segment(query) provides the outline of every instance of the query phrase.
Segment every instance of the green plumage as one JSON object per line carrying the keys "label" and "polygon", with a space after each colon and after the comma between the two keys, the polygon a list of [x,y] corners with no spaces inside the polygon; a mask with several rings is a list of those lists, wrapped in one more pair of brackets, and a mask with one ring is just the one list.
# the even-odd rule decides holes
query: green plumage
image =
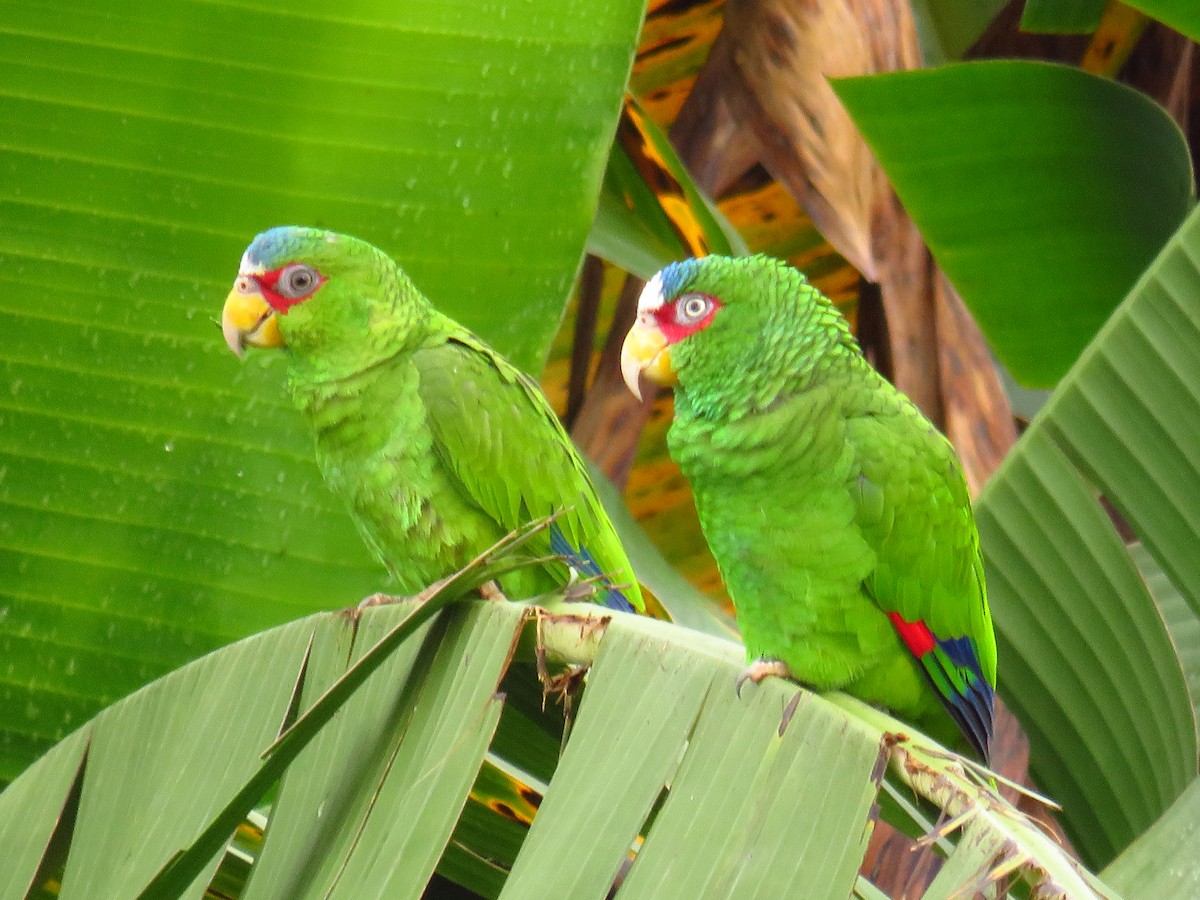
{"label": "green plumage", "polygon": [[[399,267],[380,250],[354,238],[306,228],[277,228],[256,237],[243,258],[242,275],[263,288],[290,356],[288,390],[315,433],[318,464],[331,489],[345,499],[366,541],[389,569],[403,591],[412,592],[458,569],[507,533],[530,520],[563,510],[554,530],[578,556],[573,567],[586,577],[589,559],[639,611],[643,603],[633,572],[578,453],[535,383],[469,331],[434,309]],[[550,561],[503,576],[500,587],[514,598],[535,596],[567,583],[570,573],[561,561]],[[271,279],[294,262],[310,267],[322,279],[313,294],[280,310],[288,301],[272,293]],[[540,534],[530,550],[536,556],[552,555],[551,535]]]}
{"label": "green plumage", "polygon": [[[732,597],[749,658],[783,661],[796,679],[821,689],[841,689],[889,709],[943,740],[956,737],[953,718],[981,753],[987,754],[997,653],[987,604],[978,538],[960,462],[949,443],[908,400],[866,363],[841,314],[794,269],[764,257],[734,260],[710,257],[668,266],[643,296],[643,316],[665,331],[676,384],[675,418],[668,436],[670,452],[691,482],[704,532]],[[696,295],[716,300],[712,319],[691,331],[674,301]],[[919,661],[887,614],[901,615],[914,642],[928,632],[936,643]]]}

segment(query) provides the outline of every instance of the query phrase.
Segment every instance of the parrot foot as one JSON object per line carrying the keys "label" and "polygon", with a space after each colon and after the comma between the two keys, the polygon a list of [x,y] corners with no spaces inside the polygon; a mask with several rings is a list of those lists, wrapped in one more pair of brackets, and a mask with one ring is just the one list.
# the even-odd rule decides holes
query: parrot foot
{"label": "parrot foot", "polygon": [[791,678],[791,671],[786,664],[778,660],[757,659],[739,674],[735,682],[735,691],[739,699],[744,683],[748,680],[758,684],[766,678],[773,675],[784,678]]}

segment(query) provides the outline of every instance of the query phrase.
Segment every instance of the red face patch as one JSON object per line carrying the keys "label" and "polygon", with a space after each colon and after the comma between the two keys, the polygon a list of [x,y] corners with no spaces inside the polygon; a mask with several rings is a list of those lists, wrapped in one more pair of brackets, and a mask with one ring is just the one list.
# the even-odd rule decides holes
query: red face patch
{"label": "red face patch", "polygon": [[309,298],[328,280],[315,269],[301,263],[293,262],[274,270],[256,275],[248,276],[256,282],[264,298],[273,309],[282,314],[286,314],[289,309]]}
{"label": "red face patch", "polygon": [[674,300],[653,311],[658,328],[670,344],[674,344],[707,327],[723,305],[717,298],[706,294],[688,292],[681,295]]}

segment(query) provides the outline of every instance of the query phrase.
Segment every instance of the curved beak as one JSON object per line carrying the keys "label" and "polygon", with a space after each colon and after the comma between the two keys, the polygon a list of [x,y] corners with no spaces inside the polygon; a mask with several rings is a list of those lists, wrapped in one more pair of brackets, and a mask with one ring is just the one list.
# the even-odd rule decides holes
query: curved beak
{"label": "curved beak", "polygon": [[665,336],[656,324],[652,315],[645,313],[639,316],[625,338],[622,348],[621,361],[621,370],[624,381],[631,391],[638,399],[642,399],[639,377],[643,375],[650,381],[663,386],[670,386],[676,383],[676,376],[671,364],[669,344]]}
{"label": "curved beak", "polygon": [[243,355],[246,345],[267,348],[277,348],[286,345],[279,330],[276,313],[267,302],[254,278],[243,275],[238,277],[233,288],[226,299],[222,313],[222,330],[226,343],[237,356]]}

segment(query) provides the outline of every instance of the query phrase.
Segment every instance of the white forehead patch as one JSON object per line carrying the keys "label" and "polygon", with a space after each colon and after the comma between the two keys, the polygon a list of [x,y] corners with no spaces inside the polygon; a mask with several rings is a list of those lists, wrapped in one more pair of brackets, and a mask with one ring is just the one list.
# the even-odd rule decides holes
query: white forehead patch
{"label": "white forehead patch", "polygon": [[261,264],[252,262],[249,247],[244,253],[241,259],[239,269],[239,274],[244,275],[257,275],[266,273],[265,267]]}
{"label": "white forehead patch", "polygon": [[654,275],[641,292],[638,303],[638,312],[656,310],[662,307],[665,301],[663,293],[662,273],[660,272]]}

